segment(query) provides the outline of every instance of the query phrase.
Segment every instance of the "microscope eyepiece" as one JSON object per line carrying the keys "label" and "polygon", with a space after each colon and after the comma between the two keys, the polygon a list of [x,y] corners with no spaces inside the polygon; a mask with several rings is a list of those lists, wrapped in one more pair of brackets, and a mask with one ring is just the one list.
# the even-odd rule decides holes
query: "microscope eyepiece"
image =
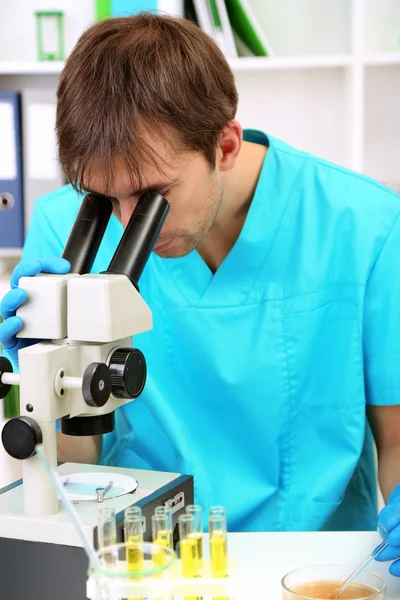
{"label": "microscope eyepiece", "polygon": [[112,213],[113,206],[110,198],[101,195],[93,194],[87,194],[83,200],[79,211],[66,244],[62,257],[69,261],[71,265],[71,273],[77,273],[82,274],[89,273],[91,269]]}
{"label": "microscope eyepiece", "polygon": [[147,192],[141,195],[129,221],[123,235],[105,274],[121,274],[126,275],[138,290],[138,282],[163,225],[169,210],[169,203],[161,194],[153,192]]}

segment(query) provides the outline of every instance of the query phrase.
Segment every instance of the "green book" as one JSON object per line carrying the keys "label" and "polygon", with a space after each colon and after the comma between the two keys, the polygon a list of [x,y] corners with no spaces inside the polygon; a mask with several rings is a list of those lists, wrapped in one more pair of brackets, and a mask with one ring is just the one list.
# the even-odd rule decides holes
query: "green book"
{"label": "green book", "polygon": [[218,10],[216,2],[216,0],[209,0],[209,4],[214,24],[214,26],[220,29],[222,27]]}
{"label": "green book", "polygon": [[107,19],[111,17],[112,16],[111,11],[111,0],[95,0],[95,17],[96,21],[99,21]]}
{"label": "green book", "polygon": [[256,56],[272,56],[274,53],[267,40],[262,30],[258,24],[248,4],[247,0],[225,0],[228,13],[232,28],[236,34],[250,51]]}
{"label": "green book", "polygon": [[212,21],[213,31],[213,36],[218,45],[223,52],[226,51],[224,38],[224,34],[220,17],[219,11],[217,5],[216,0],[208,0],[208,4],[210,11]]}

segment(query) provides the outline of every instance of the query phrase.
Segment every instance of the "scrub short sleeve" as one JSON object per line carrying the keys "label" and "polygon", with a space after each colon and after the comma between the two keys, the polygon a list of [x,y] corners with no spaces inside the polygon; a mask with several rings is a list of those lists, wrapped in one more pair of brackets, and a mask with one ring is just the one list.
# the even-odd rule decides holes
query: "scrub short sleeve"
{"label": "scrub short sleeve", "polygon": [[40,259],[52,256],[61,256],[63,249],[63,244],[57,235],[42,207],[40,203],[36,203],[29,226],[23,250],[23,259]]}
{"label": "scrub short sleeve", "polygon": [[370,274],[365,291],[363,336],[364,363],[367,404],[376,405],[393,405],[400,404],[400,216],[397,217]]}

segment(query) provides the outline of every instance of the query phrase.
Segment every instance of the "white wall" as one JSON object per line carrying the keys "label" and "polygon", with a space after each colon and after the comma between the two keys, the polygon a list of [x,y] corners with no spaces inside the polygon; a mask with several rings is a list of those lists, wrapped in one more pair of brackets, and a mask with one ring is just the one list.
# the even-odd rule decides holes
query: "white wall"
{"label": "white wall", "polygon": [[282,56],[291,55],[330,54],[350,52],[351,48],[351,0],[247,0],[258,22],[265,33],[276,55]]}
{"label": "white wall", "polygon": [[50,0],[0,0],[1,8],[0,27],[1,31],[0,40],[0,61],[31,61],[37,59],[36,19],[34,12],[38,10],[61,10],[65,12],[64,21],[65,53],[69,54],[84,29],[94,21],[94,0]]}

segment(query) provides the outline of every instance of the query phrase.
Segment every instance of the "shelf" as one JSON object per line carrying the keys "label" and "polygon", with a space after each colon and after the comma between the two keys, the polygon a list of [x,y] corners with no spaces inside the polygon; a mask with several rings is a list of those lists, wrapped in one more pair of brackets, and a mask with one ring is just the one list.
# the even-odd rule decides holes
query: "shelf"
{"label": "shelf", "polygon": [[233,71],[281,70],[307,69],[322,68],[338,68],[350,66],[353,60],[351,55],[345,54],[341,55],[302,56],[284,57],[246,57],[229,60],[229,63]]}
{"label": "shelf", "polygon": [[[337,55],[326,55],[312,56],[312,55],[284,57],[247,57],[230,59],[229,64],[234,71],[283,70],[323,68],[338,68],[351,66],[353,62],[353,57],[349,54],[341,54]],[[0,61],[0,75],[55,75],[60,74],[64,65],[64,61],[56,62],[41,62],[37,61],[27,62],[4,62]],[[393,53],[382,53],[370,54],[365,57],[364,65],[381,65],[400,64],[400,52]]]}
{"label": "shelf", "polygon": [[0,261],[4,259],[11,259],[20,258],[22,255],[22,248],[4,248],[0,247]]}
{"label": "shelf", "polygon": [[366,55],[365,60],[365,65],[369,66],[372,65],[382,66],[387,65],[396,65],[396,64],[400,65],[400,52],[396,52],[392,53],[378,53],[370,54]]}
{"label": "shelf", "polygon": [[51,61],[47,62],[31,61],[33,62],[0,61],[0,75],[16,75],[25,74],[29,75],[50,74],[54,75],[60,73],[64,65],[64,61]]}
{"label": "shelf", "polygon": [[[352,59],[351,55],[344,54],[342,55],[277,57],[248,57],[233,59],[229,61],[231,68],[235,71],[272,70],[323,68],[331,68],[348,66],[352,64]],[[57,62],[0,62],[0,75],[17,75],[22,74],[33,75],[50,74],[52,75],[60,73],[64,65],[63,61]]]}

